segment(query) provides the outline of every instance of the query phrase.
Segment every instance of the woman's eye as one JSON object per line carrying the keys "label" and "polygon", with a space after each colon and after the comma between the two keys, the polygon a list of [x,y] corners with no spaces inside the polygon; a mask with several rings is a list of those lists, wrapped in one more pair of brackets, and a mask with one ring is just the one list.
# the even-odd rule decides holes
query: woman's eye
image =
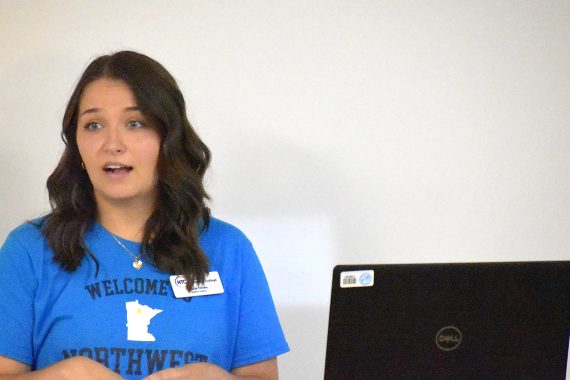
{"label": "woman's eye", "polygon": [[134,120],[133,121],[129,121],[128,124],[129,127],[137,129],[140,128],[144,127],[144,123],[140,121]]}
{"label": "woman's eye", "polygon": [[94,130],[98,129],[102,127],[101,124],[100,124],[96,122],[91,122],[85,125],[85,129],[90,130]]}

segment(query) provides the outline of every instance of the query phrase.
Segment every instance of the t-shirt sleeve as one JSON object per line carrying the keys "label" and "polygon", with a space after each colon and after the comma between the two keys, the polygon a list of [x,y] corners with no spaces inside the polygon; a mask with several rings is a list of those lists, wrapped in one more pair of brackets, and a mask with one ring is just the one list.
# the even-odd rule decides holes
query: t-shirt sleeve
{"label": "t-shirt sleeve", "polygon": [[33,338],[34,315],[33,311],[34,297],[37,286],[37,280],[34,274],[30,257],[22,242],[15,233],[11,233],[0,250],[0,324],[2,331],[0,342],[0,356],[7,357],[29,365],[33,364]]}
{"label": "t-shirt sleeve", "polygon": [[276,311],[265,275],[259,260],[250,242],[247,240],[242,246],[241,287],[238,328],[232,368],[243,366],[272,358],[289,351]]}

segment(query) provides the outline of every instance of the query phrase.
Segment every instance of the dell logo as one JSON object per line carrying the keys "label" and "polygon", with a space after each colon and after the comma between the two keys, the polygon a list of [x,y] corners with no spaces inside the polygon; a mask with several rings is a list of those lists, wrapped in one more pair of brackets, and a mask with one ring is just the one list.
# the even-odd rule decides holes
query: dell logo
{"label": "dell logo", "polygon": [[449,351],[457,349],[460,344],[462,340],[462,336],[461,331],[457,328],[453,326],[446,326],[439,330],[436,335],[435,340],[437,347],[443,351]]}

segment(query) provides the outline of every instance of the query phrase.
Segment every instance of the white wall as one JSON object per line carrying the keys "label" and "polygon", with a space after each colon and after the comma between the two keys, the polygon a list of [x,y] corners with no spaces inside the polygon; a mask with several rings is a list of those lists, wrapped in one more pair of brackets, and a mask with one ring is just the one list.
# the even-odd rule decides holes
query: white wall
{"label": "white wall", "polygon": [[292,351],[280,359],[282,379],[319,379],[323,370],[332,265],[339,263],[569,259],[570,245],[570,27],[570,1],[550,1],[300,1],[262,0],[248,1],[0,1],[0,241],[16,225],[48,210],[45,182],[63,149],[58,135],[64,107],[76,80],[92,57],[122,48],[136,49],[161,61],[177,78],[188,100],[191,120],[213,152],[213,165],[207,179],[214,214],[241,227],[253,240],[267,273]]}

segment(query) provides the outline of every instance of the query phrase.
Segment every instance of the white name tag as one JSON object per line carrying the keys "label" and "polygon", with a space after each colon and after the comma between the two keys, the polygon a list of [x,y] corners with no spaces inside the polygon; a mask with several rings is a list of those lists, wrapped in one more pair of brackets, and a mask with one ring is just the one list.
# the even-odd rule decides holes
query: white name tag
{"label": "white name tag", "polygon": [[180,275],[174,275],[170,276],[170,280],[173,291],[176,298],[182,298],[200,296],[219,294],[224,292],[223,286],[217,270],[206,275],[204,284],[195,283],[190,292],[186,288],[186,284],[187,282],[184,276]]}

